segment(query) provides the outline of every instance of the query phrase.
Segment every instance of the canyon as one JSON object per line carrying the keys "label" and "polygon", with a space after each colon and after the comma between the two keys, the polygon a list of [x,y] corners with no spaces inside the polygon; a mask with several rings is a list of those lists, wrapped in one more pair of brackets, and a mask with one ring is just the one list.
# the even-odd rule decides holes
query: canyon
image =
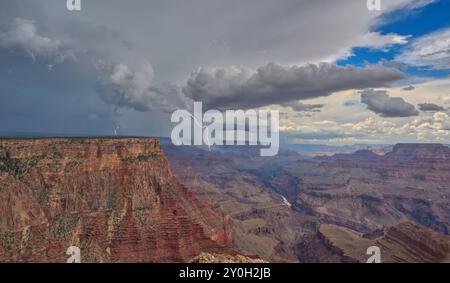
{"label": "canyon", "polygon": [[355,152],[314,157],[301,155],[282,146],[277,156],[261,158],[259,146],[220,146],[216,147],[174,146],[169,139],[139,138],[106,138],[74,138],[0,139],[0,262],[67,262],[67,248],[74,246],[81,248],[81,262],[365,262],[367,247],[374,246],[380,247],[382,262],[443,262],[450,258],[450,148],[437,144],[400,144],[381,150],[360,149]]}
{"label": "canyon", "polygon": [[[314,157],[303,156],[281,146],[279,155],[269,159],[257,156],[257,148],[245,147],[217,147],[210,150],[197,147],[174,147],[163,140],[162,145],[169,157],[174,173],[200,197],[209,200],[231,216],[231,225],[236,245],[241,249],[269,261],[308,262],[345,262],[364,261],[361,257],[346,256],[338,241],[332,244],[330,233],[321,233],[325,224],[350,231],[363,239],[381,236],[386,229],[421,231],[425,234],[437,233],[445,243],[450,241],[450,150],[447,146],[436,144],[398,144],[383,151],[359,150],[353,153]],[[401,253],[400,246],[406,246],[410,249],[420,248],[424,253],[434,248],[431,242],[420,244],[419,233],[411,233],[412,238],[402,237],[399,245],[393,245],[383,253]],[[425,262],[417,252],[414,257],[400,257],[399,261]],[[357,251],[364,256],[368,246]],[[433,258],[436,262],[443,260],[440,255]]]}
{"label": "canyon", "polygon": [[156,139],[53,138],[55,139],[0,139],[0,262],[65,262],[68,257],[65,252],[70,245],[80,247],[82,262],[185,262],[204,251],[217,253],[234,252],[228,247],[231,242],[227,216],[216,212],[197,200],[190,190],[180,184],[171,172],[167,160]]}

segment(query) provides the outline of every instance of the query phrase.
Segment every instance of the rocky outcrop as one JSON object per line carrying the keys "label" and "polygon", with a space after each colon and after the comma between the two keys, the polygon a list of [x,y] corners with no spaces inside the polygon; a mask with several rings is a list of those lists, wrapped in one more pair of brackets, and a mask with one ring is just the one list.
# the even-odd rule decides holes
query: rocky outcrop
{"label": "rocky outcrop", "polygon": [[201,254],[192,259],[190,262],[195,263],[268,263],[262,259],[249,257],[247,256],[239,255],[219,254],[201,253]]}
{"label": "rocky outcrop", "polygon": [[211,208],[194,197],[191,191],[180,184],[170,171],[167,159],[160,147],[158,140],[130,138],[117,139],[109,138],[102,139],[76,138],[72,139],[57,138],[53,139],[0,140],[0,262],[65,262],[68,257],[65,252],[70,245],[80,247],[82,262],[176,262],[187,261],[201,252],[226,252],[231,242],[231,234],[226,215],[215,213]]}
{"label": "rocky outcrop", "polygon": [[372,170],[376,170],[388,177],[412,178],[424,181],[450,181],[450,148],[441,144],[396,144],[392,150],[384,155],[378,155],[368,150],[361,150],[351,154],[337,154],[331,157],[321,157],[316,159],[331,163],[338,164],[343,167],[356,168],[364,168]]}
{"label": "rocky outcrop", "polygon": [[355,231],[333,225],[321,225],[319,234],[329,243],[329,246],[337,250],[341,254],[347,258],[351,258],[356,261],[365,262],[370,255],[367,255],[367,248],[374,246],[380,248],[381,262],[385,263],[402,262],[421,263],[444,262],[450,258],[450,237],[437,233],[433,230],[422,227],[409,222],[404,222],[392,227],[385,228],[381,236],[372,239],[364,237]]}

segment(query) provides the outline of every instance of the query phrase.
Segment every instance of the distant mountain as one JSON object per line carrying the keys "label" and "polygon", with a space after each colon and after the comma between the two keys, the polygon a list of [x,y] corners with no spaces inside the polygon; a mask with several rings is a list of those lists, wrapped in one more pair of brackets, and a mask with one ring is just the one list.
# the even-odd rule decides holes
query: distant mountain
{"label": "distant mountain", "polygon": [[448,146],[440,144],[420,144],[414,143],[408,144],[396,144],[388,151],[383,154],[378,154],[372,150],[359,150],[350,154],[335,154],[329,157],[317,157],[323,159],[330,158],[336,160],[345,160],[343,159],[353,160],[357,159],[364,160],[374,160],[390,162],[406,162],[415,160],[421,162],[428,160],[435,162],[449,160],[450,158],[450,149]]}
{"label": "distant mountain", "polygon": [[389,149],[389,145],[373,145],[361,144],[349,145],[337,146],[318,144],[282,144],[281,147],[295,151],[301,155],[310,156],[331,156],[335,154],[348,154],[353,153],[359,150],[368,150],[380,153],[384,152]]}
{"label": "distant mountain", "polygon": [[35,132],[30,132],[12,131],[0,131],[0,137],[3,138],[30,138],[49,137],[56,137],[57,135],[53,133]]}
{"label": "distant mountain", "polygon": [[429,160],[437,162],[438,161],[450,161],[450,147],[440,144],[398,144],[394,146],[393,150],[386,155],[386,158],[391,160],[408,162],[407,161],[415,160],[420,161]]}
{"label": "distant mountain", "polygon": [[283,180],[287,176],[296,178],[300,181],[296,188],[296,198],[291,200],[298,209],[303,209],[337,224],[365,233],[384,226],[391,226],[407,220],[448,235],[450,231],[450,213],[446,207],[450,207],[450,149],[446,146],[438,144],[399,144],[394,146],[392,151],[383,155],[377,155],[369,151],[359,151],[353,154],[338,154],[331,157],[316,158],[314,162],[293,165],[282,169],[277,175],[276,179]]}
{"label": "distant mountain", "polygon": [[350,154],[346,154],[338,153],[328,157],[326,156],[319,156],[315,159],[324,160],[330,159],[335,160],[348,160],[352,161],[357,160],[365,161],[372,160],[377,160],[382,158],[377,154],[370,150],[358,150],[355,152]]}

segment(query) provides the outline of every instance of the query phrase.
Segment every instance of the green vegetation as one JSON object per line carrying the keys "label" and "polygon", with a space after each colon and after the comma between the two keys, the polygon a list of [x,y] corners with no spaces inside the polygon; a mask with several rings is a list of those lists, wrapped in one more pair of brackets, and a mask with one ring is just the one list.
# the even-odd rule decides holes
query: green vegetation
{"label": "green vegetation", "polygon": [[51,227],[50,226],[50,231],[54,236],[68,240],[69,236],[71,236],[77,225],[79,220],[80,220],[80,216],[77,214],[73,214],[65,212],[63,212],[55,217],[55,219]]}
{"label": "green vegetation", "polygon": [[171,184],[168,182],[164,180],[161,180],[160,182],[160,186],[161,186],[163,190],[171,190],[172,188]]}
{"label": "green vegetation", "polygon": [[48,203],[48,194],[47,189],[40,189],[36,194],[36,199],[38,202],[42,207],[46,207]]}
{"label": "green vegetation", "polygon": [[64,169],[65,172],[71,172],[75,170],[75,168],[82,164],[82,161],[80,160],[74,160],[67,162],[67,163]]}
{"label": "green vegetation", "polygon": [[152,153],[144,155],[141,155],[123,158],[122,159],[123,162],[128,162],[136,164],[140,162],[142,162],[156,159],[160,157],[160,153],[158,152],[152,152]]}
{"label": "green vegetation", "polygon": [[[177,198],[178,197],[177,193],[176,188],[174,188],[172,184],[169,182],[162,180],[160,182],[161,191],[165,193],[168,197],[169,196],[173,198]],[[183,202],[186,201],[182,198],[181,198],[178,200]]]}
{"label": "green vegetation", "polygon": [[4,157],[1,157],[0,160],[0,171],[9,173],[15,177],[19,176],[22,172],[22,167],[20,163],[20,160],[15,158],[11,158],[8,156]]}
{"label": "green vegetation", "polygon": [[139,208],[134,211],[135,216],[137,221],[137,224],[141,226],[141,227],[145,227],[152,212],[152,208]]}
{"label": "green vegetation", "polygon": [[31,168],[35,166],[39,158],[40,157],[24,158],[14,158],[10,156],[9,152],[5,150],[6,154],[2,157],[0,157],[0,173],[5,172],[15,177],[16,178],[20,178],[20,176],[28,172]]}
{"label": "green vegetation", "polygon": [[4,246],[5,251],[9,251],[14,243],[15,238],[15,234],[12,232],[2,232],[4,233],[0,233],[0,241],[3,242],[3,248]]}
{"label": "green vegetation", "polygon": [[4,156],[6,157],[1,157],[0,160],[0,172],[6,172],[15,177],[15,178],[19,178],[22,174],[26,173],[30,168],[31,167],[29,162],[23,162],[21,159],[17,158],[12,158],[8,155]]}

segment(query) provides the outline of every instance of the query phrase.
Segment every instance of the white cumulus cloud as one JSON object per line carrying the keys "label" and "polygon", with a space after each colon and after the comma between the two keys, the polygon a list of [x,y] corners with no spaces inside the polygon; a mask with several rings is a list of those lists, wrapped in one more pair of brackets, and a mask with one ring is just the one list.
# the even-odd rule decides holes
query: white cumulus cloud
{"label": "white cumulus cloud", "polygon": [[410,65],[420,67],[426,67],[438,69],[450,69],[450,27],[421,37],[411,42],[411,44],[395,59]]}

